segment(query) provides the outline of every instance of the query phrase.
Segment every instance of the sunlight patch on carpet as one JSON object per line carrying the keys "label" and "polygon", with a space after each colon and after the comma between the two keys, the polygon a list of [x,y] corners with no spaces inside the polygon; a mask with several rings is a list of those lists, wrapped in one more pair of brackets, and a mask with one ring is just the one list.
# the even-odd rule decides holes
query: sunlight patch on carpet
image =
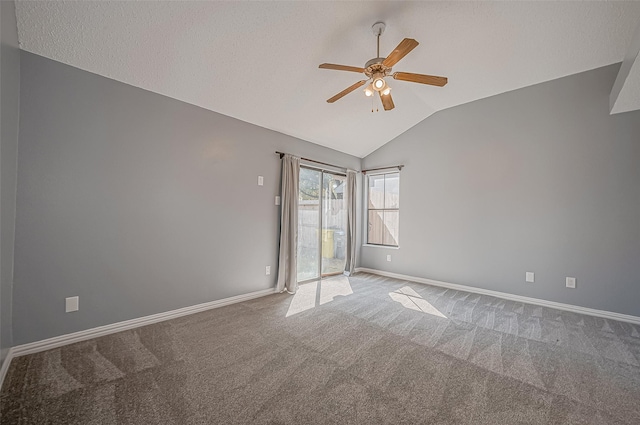
{"label": "sunlight patch on carpet", "polygon": [[388,293],[391,299],[399,303],[406,308],[422,312],[444,318],[448,318],[410,287],[406,286],[395,291]]}
{"label": "sunlight patch on carpet", "polygon": [[354,294],[348,279],[346,276],[337,276],[300,285],[293,298],[285,317],[289,317],[296,314],[333,301],[339,296],[346,296]]}

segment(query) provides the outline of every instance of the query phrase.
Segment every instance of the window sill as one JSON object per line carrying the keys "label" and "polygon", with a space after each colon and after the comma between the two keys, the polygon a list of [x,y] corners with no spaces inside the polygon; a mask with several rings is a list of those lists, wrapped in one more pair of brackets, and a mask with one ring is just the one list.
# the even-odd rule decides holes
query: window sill
{"label": "window sill", "polygon": [[389,246],[383,245],[367,244],[363,244],[362,247],[366,247],[379,248],[390,249],[397,250],[401,247],[397,246]]}

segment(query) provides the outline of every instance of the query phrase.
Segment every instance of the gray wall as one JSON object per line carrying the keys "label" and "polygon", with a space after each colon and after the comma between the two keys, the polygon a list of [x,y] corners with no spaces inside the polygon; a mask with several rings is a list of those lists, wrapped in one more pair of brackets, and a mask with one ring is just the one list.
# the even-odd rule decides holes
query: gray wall
{"label": "gray wall", "polygon": [[[279,191],[280,161],[274,151],[279,150],[359,169],[360,159],[102,77],[22,51],[21,61],[20,148],[18,175],[14,301],[14,341],[16,345],[89,328],[273,287],[275,283],[278,245],[279,211],[273,200]],[[80,296],[80,311],[64,313],[64,297]],[[264,187],[257,186],[257,175],[264,175]],[[272,265],[272,276],[265,276],[265,265]]]}
{"label": "gray wall", "polygon": [[18,131],[20,77],[20,54],[18,48],[17,28],[14,1],[0,1],[0,8],[0,120],[0,360],[4,360],[8,350],[12,345],[12,290],[16,199],[16,190]]}
{"label": "gray wall", "polygon": [[[485,99],[437,113],[365,158],[363,168],[405,163],[401,176],[400,250],[364,247],[361,256],[361,266],[599,309],[640,316],[640,111],[609,116],[609,96],[619,65],[613,65]],[[564,288],[566,276],[577,277],[577,290]],[[525,271],[535,271],[535,283],[525,283]],[[393,262],[385,261],[390,252]]]}

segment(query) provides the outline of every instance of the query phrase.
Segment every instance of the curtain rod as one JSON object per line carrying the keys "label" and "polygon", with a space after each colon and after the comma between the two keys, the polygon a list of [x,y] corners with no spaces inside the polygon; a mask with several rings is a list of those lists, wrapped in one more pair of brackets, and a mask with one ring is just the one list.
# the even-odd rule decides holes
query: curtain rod
{"label": "curtain rod", "polygon": [[[300,157],[300,159],[306,161],[331,167],[336,168],[347,171],[349,169],[344,167],[331,164],[310,159],[302,157]],[[281,160],[285,153],[278,151],[274,152],[279,155]]]}
{"label": "curtain rod", "polygon": [[404,166],[405,165],[393,165],[395,166],[382,167],[378,168],[374,168],[370,169],[362,170],[362,173],[365,174],[368,172],[373,171],[384,170],[396,168],[399,170],[397,171],[401,171]]}

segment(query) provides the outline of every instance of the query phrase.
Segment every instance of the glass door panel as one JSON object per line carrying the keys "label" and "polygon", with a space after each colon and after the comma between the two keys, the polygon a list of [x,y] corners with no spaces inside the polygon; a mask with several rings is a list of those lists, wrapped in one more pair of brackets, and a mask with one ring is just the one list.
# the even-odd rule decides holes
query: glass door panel
{"label": "glass door panel", "polygon": [[320,214],[322,171],[300,167],[299,194],[298,229],[297,264],[297,281],[300,282],[320,278],[320,261],[321,257],[320,253],[319,230],[321,225]]}
{"label": "glass door panel", "polygon": [[321,272],[322,276],[343,273],[346,259],[346,229],[347,215],[345,194],[346,184],[346,177],[344,176],[323,172],[322,179],[322,223],[321,242],[322,246],[321,253]]}

